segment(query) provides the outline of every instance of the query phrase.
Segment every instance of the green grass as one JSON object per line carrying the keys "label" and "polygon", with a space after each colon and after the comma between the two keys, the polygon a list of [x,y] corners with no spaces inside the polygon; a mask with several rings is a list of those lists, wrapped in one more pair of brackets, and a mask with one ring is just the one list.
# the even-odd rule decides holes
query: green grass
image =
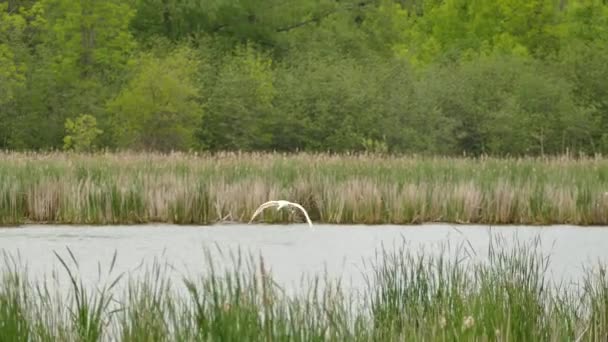
{"label": "green grass", "polygon": [[52,293],[42,280],[32,281],[13,256],[5,256],[0,272],[0,341],[256,341],[605,341],[608,336],[608,278],[602,265],[589,269],[575,287],[560,287],[548,280],[546,270],[550,260],[538,252],[538,241],[499,249],[507,244],[497,238],[489,250],[489,258],[484,262],[475,261],[464,252],[443,250],[435,254],[409,252],[405,244],[393,250],[382,249],[363,269],[367,285],[356,298],[339,283],[319,276],[304,284],[305,290],[288,296],[269,272],[262,259],[233,253],[231,261],[221,267],[207,252],[208,268],[197,277],[186,278],[180,283],[172,283],[167,275],[167,269],[157,262],[142,277],[126,278],[112,274],[112,267],[94,292],[78,281],[77,260],[69,251],[69,258],[57,255],[71,283],[67,294]]}
{"label": "green grass", "polygon": [[[608,225],[608,160],[603,158],[550,157],[546,158],[477,158],[404,157],[371,155],[251,154],[226,153],[217,155],[117,153],[113,154],[19,153],[0,153],[0,224],[9,225],[24,223],[123,224],[158,222],[185,224],[211,224],[222,221],[247,222],[258,205],[270,199],[285,199],[301,203],[308,210],[313,221],[319,223],[404,224],[426,222],[505,224],[557,224]],[[261,218],[268,223],[302,221],[302,216],[268,210]]]}

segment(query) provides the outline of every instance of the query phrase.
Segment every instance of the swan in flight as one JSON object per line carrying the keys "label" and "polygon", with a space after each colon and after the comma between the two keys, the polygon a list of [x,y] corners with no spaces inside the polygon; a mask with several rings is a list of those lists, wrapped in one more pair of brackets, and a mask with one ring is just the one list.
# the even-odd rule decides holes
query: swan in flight
{"label": "swan in flight", "polygon": [[272,200],[274,201],[269,201],[259,206],[254,213],[249,223],[251,223],[255,217],[265,209],[270,207],[277,206],[277,211],[285,207],[294,207],[302,211],[305,216],[308,223],[311,228],[313,227],[312,223],[307,212],[300,204],[284,200],[280,200],[276,201]]}

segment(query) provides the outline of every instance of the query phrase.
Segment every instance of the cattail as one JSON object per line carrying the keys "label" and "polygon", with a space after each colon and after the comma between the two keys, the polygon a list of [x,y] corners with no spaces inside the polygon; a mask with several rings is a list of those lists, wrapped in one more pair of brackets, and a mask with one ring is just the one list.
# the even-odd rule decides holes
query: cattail
{"label": "cattail", "polygon": [[442,315],[439,319],[439,325],[441,329],[444,329],[446,327],[447,323],[446,318],[443,316]]}
{"label": "cattail", "polygon": [[474,326],[475,322],[474,318],[471,316],[466,316],[463,321],[463,330],[466,330],[471,328]]}

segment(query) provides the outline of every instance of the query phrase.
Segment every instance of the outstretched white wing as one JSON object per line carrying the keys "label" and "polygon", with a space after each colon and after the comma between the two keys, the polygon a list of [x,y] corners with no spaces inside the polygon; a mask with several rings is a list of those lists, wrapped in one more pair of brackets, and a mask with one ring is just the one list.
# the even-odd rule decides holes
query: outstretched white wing
{"label": "outstretched white wing", "polygon": [[276,201],[268,201],[259,206],[256,210],[252,216],[251,220],[248,222],[250,223],[254,220],[257,215],[261,213],[264,209],[269,208],[267,207],[278,206],[280,202]]}
{"label": "outstretched white wing", "polygon": [[308,223],[310,227],[313,227],[312,223],[307,212],[301,205],[297,203],[289,202],[289,205],[293,206],[301,210],[305,216]]}
{"label": "outstretched white wing", "polygon": [[281,200],[282,201],[276,201],[272,200],[274,201],[269,201],[264,203],[258,207],[252,216],[251,220],[248,222],[250,223],[254,220],[256,216],[260,214],[263,210],[269,207],[278,206],[282,205],[281,204],[285,205],[285,202],[288,206],[292,206],[299,209],[303,213],[305,217],[307,222],[312,229],[313,225],[307,212],[300,204]]}

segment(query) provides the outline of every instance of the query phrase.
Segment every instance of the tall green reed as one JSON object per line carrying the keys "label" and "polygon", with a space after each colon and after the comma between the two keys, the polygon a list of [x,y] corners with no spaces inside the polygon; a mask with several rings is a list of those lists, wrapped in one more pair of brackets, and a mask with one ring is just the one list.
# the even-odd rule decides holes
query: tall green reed
{"label": "tall green reed", "polygon": [[[92,342],[101,340],[106,326],[109,325],[109,320],[114,311],[109,311],[110,305],[113,299],[112,290],[118,283],[122,275],[117,276],[109,283],[92,291],[88,290],[81,279],[74,273],[67,260],[63,258],[56,252],[54,253],[68,275],[71,286],[73,296],[69,308],[70,317],[73,330],[79,341],[88,341]],[[76,270],[80,267],[76,258],[69,248],[67,250],[71,261]],[[116,264],[117,253],[115,252],[109,267],[108,274],[110,276]],[[98,276],[101,276],[101,268],[98,263]]]}
{"label": "tall green reed", "polygon": [[393,249],[384,248],[363,269],[367,284],[354,293],[340,283],[318,274],[306,282],[302,291],[291,293],[277,283],[263,258],[244,254],[239,250],[218,256],[206,251],[207,266],[197,277],[185,276],[182,282],[173,283],[167,273],[171,270],[157,261],[142,277],[127,279],[110,275],[117,259],[115,254],[104,282],[92,292],[77,274],[77,257],[68,250],[68,258],[56,255],[69,279],[68,295],[59,295],[38,280],[33,283],[15,259],[5,258],[0,277],[0,340],[15,341],[218,341],[424,341],[604,341],[608,335],[608,280],[604,265],[588,271],[575,288],[559,287],[548,278],[549,258],[540,252],[540,240],[506,246],[508,241],[495,239],[482,259],[463,246],[416,252],[410,251],[405,243]]}
{"label": "tall green reed", "polygon": [[[258,205],[270,199],[287,199],[301,203],[308,209],[313,221],[328,223],[404,224],[437,221],[467,223],[510,224],[608,224],[608,161],[603,158],[576,158],[567,156],[546,158],[446,158],[442,157],[304,154],[266,154],[254,153],[194,154],[114,153],[87,154],[55,153],[0,153],[0,224],[7,225],[28,222],[48,222],[86,224],[102,224],[160,222],[184,224],[211,224],[222,221],[247,222]],[[265,213],[264,220],[269,223],[302,221],[301,216],[282,213]]]}
{"label": "tall green reed", "polygon": [[28,316],[29,307],[29,299],[26,281],[20,272],[18,272],[18,267],[16,259],[12,256],[3,253],[4,265],[8,268],[1,274],[0,283],[0,341],[29,341],[31,337],[31,322]]}
{"label": "tall green reed", "polygon": [[186,340],[190,336],[189,329],[183,329],[182,317],[187,311],[175,297],[169,280],[163,276],[167,270],[156,260],[151,270],[147,270],[141,278],[133,278],[129,279],[125,296],[122,300],[122,308],[117,314],[117,330],[122,341],[159,341]]}

